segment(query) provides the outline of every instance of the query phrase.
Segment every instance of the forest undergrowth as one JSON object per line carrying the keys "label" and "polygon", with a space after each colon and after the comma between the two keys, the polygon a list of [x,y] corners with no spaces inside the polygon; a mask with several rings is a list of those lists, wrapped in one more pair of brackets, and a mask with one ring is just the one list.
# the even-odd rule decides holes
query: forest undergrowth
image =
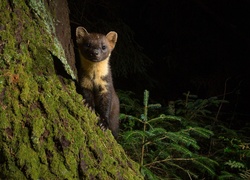
{"label": "forest undergrowth", "polygon": [[119,140],[127,153],[130,157],[140,164],[141,172],[146,179],[218,179],[222,180],[227,179],[250,179],[250,144],[249,139],[246,135],[250,127],[238,130],[230,128],[226,122],[219,119],[222,113],[222,106],[228,102],[226,100],[213,97],[206,99],[201,99],[189,92],[184,94],[184,98],[179,100],[169,102],[168,106],[164,107],[157,103],[150,103],[149,92],[145,89],[143,103],[134,97],[136,95],[132,92],[119,91],[119,95],[121,103],[121,113],[120,117],[121,123],[121,136]]}

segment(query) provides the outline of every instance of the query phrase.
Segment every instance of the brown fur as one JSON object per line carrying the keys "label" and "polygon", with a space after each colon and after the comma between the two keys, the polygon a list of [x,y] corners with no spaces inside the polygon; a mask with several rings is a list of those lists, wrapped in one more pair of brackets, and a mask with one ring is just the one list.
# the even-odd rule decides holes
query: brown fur
{"label": "brown fur", "polygon": [[81,62],[81,66],[79,76],[79,82],[82,89],[82,94],[86,101],[86,103],[98,113],[101,119],[100,123],[102,127],[110,129],[115,137],[117,137],[119,128],[119,100],[114,89],[112,79],[111,71],[109,61],[111,53],[115,46],[117,39],[117,33],[112,31],[106,35],[94,33],[88,33],[86,29],[82,27],[78,27],[76,30],[76,39],[78,46],[79,53]]}

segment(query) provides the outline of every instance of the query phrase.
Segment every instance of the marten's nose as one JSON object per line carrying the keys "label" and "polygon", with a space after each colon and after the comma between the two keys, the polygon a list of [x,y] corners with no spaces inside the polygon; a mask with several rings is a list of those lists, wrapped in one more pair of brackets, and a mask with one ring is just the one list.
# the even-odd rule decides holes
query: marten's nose
{"label": "marten's nose", "polygon": [[95,53],[93,54],[97,56],[99,54],[99,50],[97,49],[95,49],[93,53]]}

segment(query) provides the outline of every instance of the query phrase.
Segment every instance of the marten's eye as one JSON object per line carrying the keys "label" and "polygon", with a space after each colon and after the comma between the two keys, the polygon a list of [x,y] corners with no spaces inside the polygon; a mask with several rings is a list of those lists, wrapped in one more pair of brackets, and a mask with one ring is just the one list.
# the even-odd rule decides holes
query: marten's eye
{"label": "marten's eye", "polygon": [[106,50],[107,47],[104,45],[102,46],[102,50]]}
{"label": "marten's eye", "polygon": [[90,47],[91,45],[91,43],[85,43],[84,46],[86,47]]}

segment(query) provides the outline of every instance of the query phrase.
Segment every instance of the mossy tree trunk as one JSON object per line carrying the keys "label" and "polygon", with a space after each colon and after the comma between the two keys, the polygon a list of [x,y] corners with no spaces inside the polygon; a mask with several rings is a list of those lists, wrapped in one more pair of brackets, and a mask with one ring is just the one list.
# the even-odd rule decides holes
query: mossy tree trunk
{"label": "mossy tree trunk", "polygon": [[28,1],[18,0],[1,0],[0,7],[0,173],[0,179],[141,179],[137,165],[127,157],[122,148],[115,140],[110,131],[103,132],[97,125],[97,118],[95,114],[83,106],[83,97],[76,92],[75,81],[74,55],[70,35],[67,4],[67,0],[54,1],[32,0]]}

